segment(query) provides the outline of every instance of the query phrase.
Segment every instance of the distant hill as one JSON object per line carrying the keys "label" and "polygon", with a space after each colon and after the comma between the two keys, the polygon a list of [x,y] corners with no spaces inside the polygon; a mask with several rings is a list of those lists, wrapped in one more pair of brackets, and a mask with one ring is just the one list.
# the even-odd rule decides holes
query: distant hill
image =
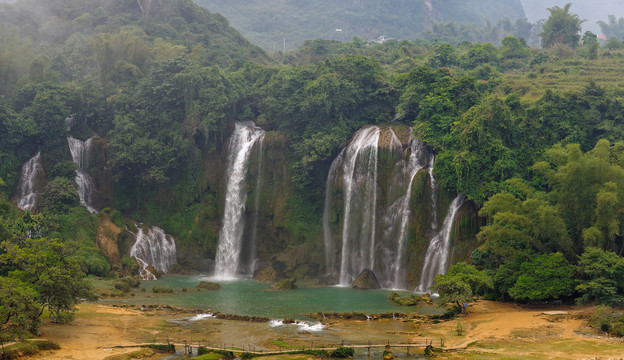
{"label": "distant hill", "polygon": [[116,32],[124,28],[141,29],[147,36],[147,40],[152,41],[158,38],[176,45],[183,45],[189,50],[199,43],[208,51],[208,62],[212,64],[227,65],[235,59],[243,58],[260,62],[269,62],[263,50],[249,43],[239,32],[228,25],[228,21],[222,15],[214,14],[188,0],[142,1],[151,4],[145,14],[135,0],[17,0],[11,5],[0,3],[0,33],[15,34],[23,41],[27,39],[47,50],[48,56],[65,46],[76,43],[76,38],[82,39],[93,35]]}
{"label": "distant hill", "polygon": [[489,20],[492,24],[508,17],[511,21],[526,17],[520,0],[317,0],[300,1],[296,0],[193,0],[198,4],[212,11],[223,15],[253,43],[267,49],[281,50],[286,39],[286,48],[291,49],[307,40],[320,38],[324,39],[350,41],[355,35],[363,40],[373,40],[382,35],[399,39],[413,39],[434,22],[485,23]]}

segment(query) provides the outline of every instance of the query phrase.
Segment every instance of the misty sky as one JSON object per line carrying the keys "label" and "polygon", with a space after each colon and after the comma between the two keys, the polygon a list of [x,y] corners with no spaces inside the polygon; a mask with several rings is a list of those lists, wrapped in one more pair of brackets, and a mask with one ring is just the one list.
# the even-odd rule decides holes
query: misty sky
{"label": "misty sky", "polygon": [[570,13],[578,14],[580,18],[586,20],[583,24],[583,31],[588,30],[599,33],[600,29],[596,22],[600,20],[608,22],[608,15],[615,15],[617,18],[624,17],[624,0],[521,0],[526,12],[527,17],[530,22],[534,22],[549,17],[549,12],[545,9],[555,6],[563,7],[568,3],[572,3]]}

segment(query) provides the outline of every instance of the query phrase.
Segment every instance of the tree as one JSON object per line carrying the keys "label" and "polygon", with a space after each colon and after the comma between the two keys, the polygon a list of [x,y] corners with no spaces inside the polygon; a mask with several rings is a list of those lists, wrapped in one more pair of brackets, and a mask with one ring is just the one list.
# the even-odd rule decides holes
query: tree
{"label": "tree", "polygon": [[598,53],[599,43],[596,35],[590,31],[586,31],[583,36],[583,40],[582,55],[586,57],[591,60],[597,59]]}
{"label": "tree", "polygon": [[624,37],[624,18],[622,17],[618,18],[614,15],[608,15],[609,21],[608,23],[601,21],[597,21],[600,27],[603,34],[609,39],[620,39]]}
{"label": "tree", "polygon": [[[72,321],[75,310],[75,305],[79,303],[80,298],[91,298],[91,286],[85,276],[77,262],[69,257],[78,249],[75,244],[55,239],[40,238],[34,239],[29,239],[22,241],[18,240],[14,242],[8,241],[3,242],[0,248],[3,252],[0,256],[0,268],[9,269],[8,277],[28,285],[36,294],[34,301],[38,305],[39,317],[47,308],[59,323]],[[13,286],[24,288],[19,282],[13,282]],[[20,290],[22,295],[27,294],[26,290]]]}
{"label": "tree", "polygon": [[8,325],[13,325],[12,328],[21,332],[26,332],[28,331],[35,332],[39,325],[39,309],[36,303],[36,292],[27,284],[17,279],[4,277],[0,277],[0,306],[0,327],[4,332],[4,327]]}
{"label": "tree", "polygon": [[574,267],[568,263],[561,253],[551,253],[534,256],[530,262],[526,262],[522,264],[520,274],[514,286],[509,291],[509,295],[514,299],[518,301],[526,301],[530,300],[535,301],[555,299],[571,295],[574,289]]}
{"label": "tree", "polygon": [[556,6],[547,9],[551,14],[544,24],[542,29],[543,31],[539,35],[542,39],[541,43],[543,48],[550,48],[557,44],[565,44],[569,46],[573,49],[577,48],[579,44],[582,20],[575,14],[570,14],[569,11],[572,3],[569,3],[562,8]]}
{"label": "tree", "polygon": [[578,267],[580,282],[575,289],[581,293],[580,297],[576,299],[578,303],[582,305],[591,304],[600,304],[621,305],[624,300],[624,258],[618,256],[617,254],[594,247],[588,247],[579,259]]}
{"label": "tree", "polygon": [[70,208],[79,204],[79,199],[75,184],[73,181],[65,177],[57,177],[48,183],[41,195],[39,200],[39,204],[42,209],[47,209],[54,212],[66,213]]}
{"label": "tree", "polygon": [[431,290],[437,292],[440,296],[440,302],[444,304],[449,303],[454,303],[463,311],[462,303],[468,302],[472,300],[474,294],[483,294],[488,290],[493,289],[492,280],[484,271],[480,271],[473,266],[463,262],[452,265],[446,274],[439,274],[434,279],[434,285],[431,286]]}

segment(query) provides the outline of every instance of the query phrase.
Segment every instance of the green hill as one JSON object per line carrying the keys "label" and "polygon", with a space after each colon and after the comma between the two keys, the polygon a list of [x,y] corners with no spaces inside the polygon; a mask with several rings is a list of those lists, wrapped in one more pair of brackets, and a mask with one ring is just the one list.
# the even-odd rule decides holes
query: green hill
{"label": "green hill", "polygon": [[320,38],[324,39],[349,41],[355,36],[365,40],[373,40],[382,35],[400,39],[414,39],[421,32],[431,26],[432,22],[478,23],[483,25],[488,21],[495,23],[506,18],[513,20],[524,18],[525,14],[520,0],[430,0],[399,0],[383,1],[357,0],[314,0],[305,2],[289,0],[194,0],[198,4],[214,12],[222,14],[252,42],[266,49],[282,49],[285,40],[287,49],[292,49],[307,40]]}

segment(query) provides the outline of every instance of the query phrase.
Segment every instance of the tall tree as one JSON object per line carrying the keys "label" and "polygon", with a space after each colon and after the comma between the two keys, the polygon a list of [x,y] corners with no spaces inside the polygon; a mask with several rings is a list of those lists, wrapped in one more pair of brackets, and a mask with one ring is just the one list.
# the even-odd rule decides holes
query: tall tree
{"label": "tall tree", "polygon": [[570,46],[571,48],[576,49],[579,45],[582,20],[575,14],[571,14],[569,11],[572,3],[569,3],[562,8],[556,6],[547,9],[551,14],[544,24],[542,33],[538,35],[542,37],[542,48],[550,48],[557,44],[565,44]]}

